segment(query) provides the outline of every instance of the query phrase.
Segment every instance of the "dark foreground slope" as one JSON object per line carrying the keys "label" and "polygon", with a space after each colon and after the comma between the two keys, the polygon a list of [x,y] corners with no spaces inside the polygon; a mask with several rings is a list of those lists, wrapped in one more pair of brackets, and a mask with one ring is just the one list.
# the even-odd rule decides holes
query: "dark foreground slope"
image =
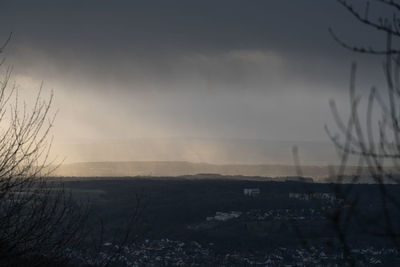
{"label": "dark foreground slope", "polygon": [[[167,238],[172,240],[195,241],[205,244],[212,244],[216,250],[224,251],[272,249],[278,246],[291,247],[301,246],[305,241],[314,245],[325,245],[336,241],[337,236],[332,228],[329,215],[339,209],[345,212],[352,212],[353,199],[357,198],[357,207],[362,207],[363,212],[380,215],[383,205],[378,185],[355,185],[353,192],[343,200],[333,194],[333,184],[304,183],[291,181],[285,182],[210,179],[204,180],[176,179],[104,178],[96,179],[66,181],[66,186],[78,197],[85,200],[89,197],[96,214],[103,219],[108,231],[106,239],[116,232],[123,231],[121,227],[135,208],[137,197],[140,196],[141,204],[144,209],[140,222],[134,226],[138,240]],[[350,222],[349,227],[351,234],[348,239],[357,246],[382,245],[390,245],[387,238],[370,236],[361,231],[360,227]],[[247,188],[260,189],[260,194],[256,196],[246,196],[243,191]],[[392,195],[400,196],[400,186],[390,185],[388,189]],[[393,221],[399,221],[398,210],[391,209]],[[98,224],[93,219],[93,228]],[[351,185],[342,185],[343,189]]]}

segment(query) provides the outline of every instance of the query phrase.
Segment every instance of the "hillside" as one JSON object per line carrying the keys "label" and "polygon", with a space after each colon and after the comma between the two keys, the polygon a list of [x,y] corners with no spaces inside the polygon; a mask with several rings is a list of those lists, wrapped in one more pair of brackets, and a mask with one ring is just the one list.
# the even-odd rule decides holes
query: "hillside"
{"label": "hillside", "polygon": [[[221,165],[205,163],[196,163],[181,161],[174,161],[170,162],[166,161],[130,161],[128,162],[88,162],[65,164],[60,166],[54,173],[55,176],[72,176],[91,177],[142,176],[173,176],[194,175],[204,173],[210,173],[235,176],[239,175],[248,176],[277,177],[298,176],[297,170],[295,166],[285,165],[225,165]],[[302,166],[302,176],[307,177],[312,177],[317,180],[331,176],[328,167],[320,166]],[[349,168],[349,175],[356,168]]]}

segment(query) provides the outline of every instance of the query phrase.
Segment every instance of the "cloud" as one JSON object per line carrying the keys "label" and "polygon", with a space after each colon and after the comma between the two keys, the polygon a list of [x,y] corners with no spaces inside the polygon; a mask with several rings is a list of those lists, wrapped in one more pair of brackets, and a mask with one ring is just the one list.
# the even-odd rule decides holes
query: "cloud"
{"label": "cloud", "polygon": [[186,136],[305,140],[324,139],[323,125],[330,119],[328,100],[332,97],[342,100],[346,97],[350,62],[354,60],[360,61],[360,88],[366,90],[371,84],[380,85],[380,59],[359,57],[343,49],[332,40],[327,29],[332,26],[350,41],[361,42],[368,40],[377,43],[383,38],[362,31],[355,35],[362,26],[353,24],[354,20],[334,1],[305,0],[299,1],[224,0],[180,1],[176,0],[116,1],[4,1],[0,14],[0,36],[7,36],[8,31],[14,31],[14,36],[7,50],[7,62],[14,65],[16,80],[26,87],[34,87],[43,80],[47,88],[55,90],[57,107],[60,111],[55,135],[62,139],[93,139],[151,137],[179,137]]}

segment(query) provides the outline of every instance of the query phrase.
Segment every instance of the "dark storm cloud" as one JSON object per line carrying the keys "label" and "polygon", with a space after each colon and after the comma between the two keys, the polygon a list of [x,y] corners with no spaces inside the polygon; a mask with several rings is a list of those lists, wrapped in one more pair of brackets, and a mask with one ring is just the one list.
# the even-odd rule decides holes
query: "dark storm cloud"
{"label": "dark storm cloud", "polygon": [[[3,3],[0,18],[3,36],[11,30],[15,33],[9,54],[11,58],[17,58],[19,70],[30,67],[37,70],[38,57],[45,58],[60,69],[64,76],[74,71],[102,79],[106,77],[128,84],[133,80],[146,82],[150,80],[160,86],[170,83],[170,87],[178,87],[177,80],[183,81],[182,88],[191,82],[191,77],[195,76],[212,84],[215,90],[227,87],[261,88],[268,79],[277,75],[270,68],[279,68],[283,80],[290,80],[294,83],[312,81],[316,87],[342,87],[346,84],[340,77],[348,71],[342,68],[349,65],[349,59],[358,59],[337,45],[328,34],[328,27],[333,26],[345,37],[351,37],[353,19],[334,1],[303,0],[299,1],[270,1],[224,0],[181,1],[172,0],[168,1],[7,1]],[[231,51],[263,51],[282,60],[282,65],[276,66],[274,59],[265,58],[265,62],[257,63],[238,57],[230,58]],[[282,86],[272,83],[269,90],[281,90],[292,85],[288,84]],[[361,41],[365,41],[362,32],[358,37]],[[354,30],[358,29],[356,24]]]}
{"label": "dark storm cloud", "polygon": [[7,61],[15,66],[16,79],[23,86],[33,86],[43,80],[48,87],[55,89],[57,106],[60,110],[56,137],[75,139],[155,137],[220,137],[292,140],[327,140],[322,126],[331,118],[328,103],[330,97],[346,98],[350,63],[354,60],[360,61],[360,87],[368,89],[371,84],[381,83],[381,58],[354,55],[333,41],[328,32],[328,27],[333,27],[340,36],[352,43],[381,45],[386,37],[367,30],[353,19],[335,0],[214,0],[72,1],[2,1],[0,12],[0,35],[5,39],[9,31],[15,33],[6,51]]}
{"label": "dark storm cloud", "polygon": [[23,30],[25,35],[37,42],[41,42],[51,46],[57,44],[59,48],[69,48],[82,45],[105,52],[117,47],[124,48],[132,47],[136,49],[153,50],[188,50],[192,51],[261,48],[286,47],[292,50],[300,50],[307,43],[312,44],[314,40],[310,40],[309,32],[313,35],[321,29],[317,25],[322,21],[320,13],[329,18],[335,19],[330,9],[334,5],[326,4],[322,5],[315,1],[249,1],[172,1],[50,1],[46,2],[36,1],[11,1],[3,10],[7,13],[2,16],[5,25],[10,24],[17,30]]}

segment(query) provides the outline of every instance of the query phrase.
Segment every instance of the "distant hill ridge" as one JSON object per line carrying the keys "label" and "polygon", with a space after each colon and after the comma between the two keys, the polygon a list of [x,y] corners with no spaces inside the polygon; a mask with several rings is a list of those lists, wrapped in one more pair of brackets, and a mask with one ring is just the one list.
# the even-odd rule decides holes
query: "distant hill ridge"
{"label": "distant hill ridge", "polygon": [[[52,175],[59,176],[92,177],[141,176],[169,176],[202,175],[213,174],[237,176],[238,175],[248,176],[273,177],[294,177],[298,176],[297,170],[296,166],[284,165],[273,165],[271,164],[259,165],[231,164],[221,165],[206,163],[197,163],[182,161],[130,161],[126,162],[85,162],[66,164],[60,166]],[[328,166],[302,166],[302,177],[312,177],[317,180],[331,176]],[[350,167],[347,174],[351,174],[356,171],[356,167]]]}

